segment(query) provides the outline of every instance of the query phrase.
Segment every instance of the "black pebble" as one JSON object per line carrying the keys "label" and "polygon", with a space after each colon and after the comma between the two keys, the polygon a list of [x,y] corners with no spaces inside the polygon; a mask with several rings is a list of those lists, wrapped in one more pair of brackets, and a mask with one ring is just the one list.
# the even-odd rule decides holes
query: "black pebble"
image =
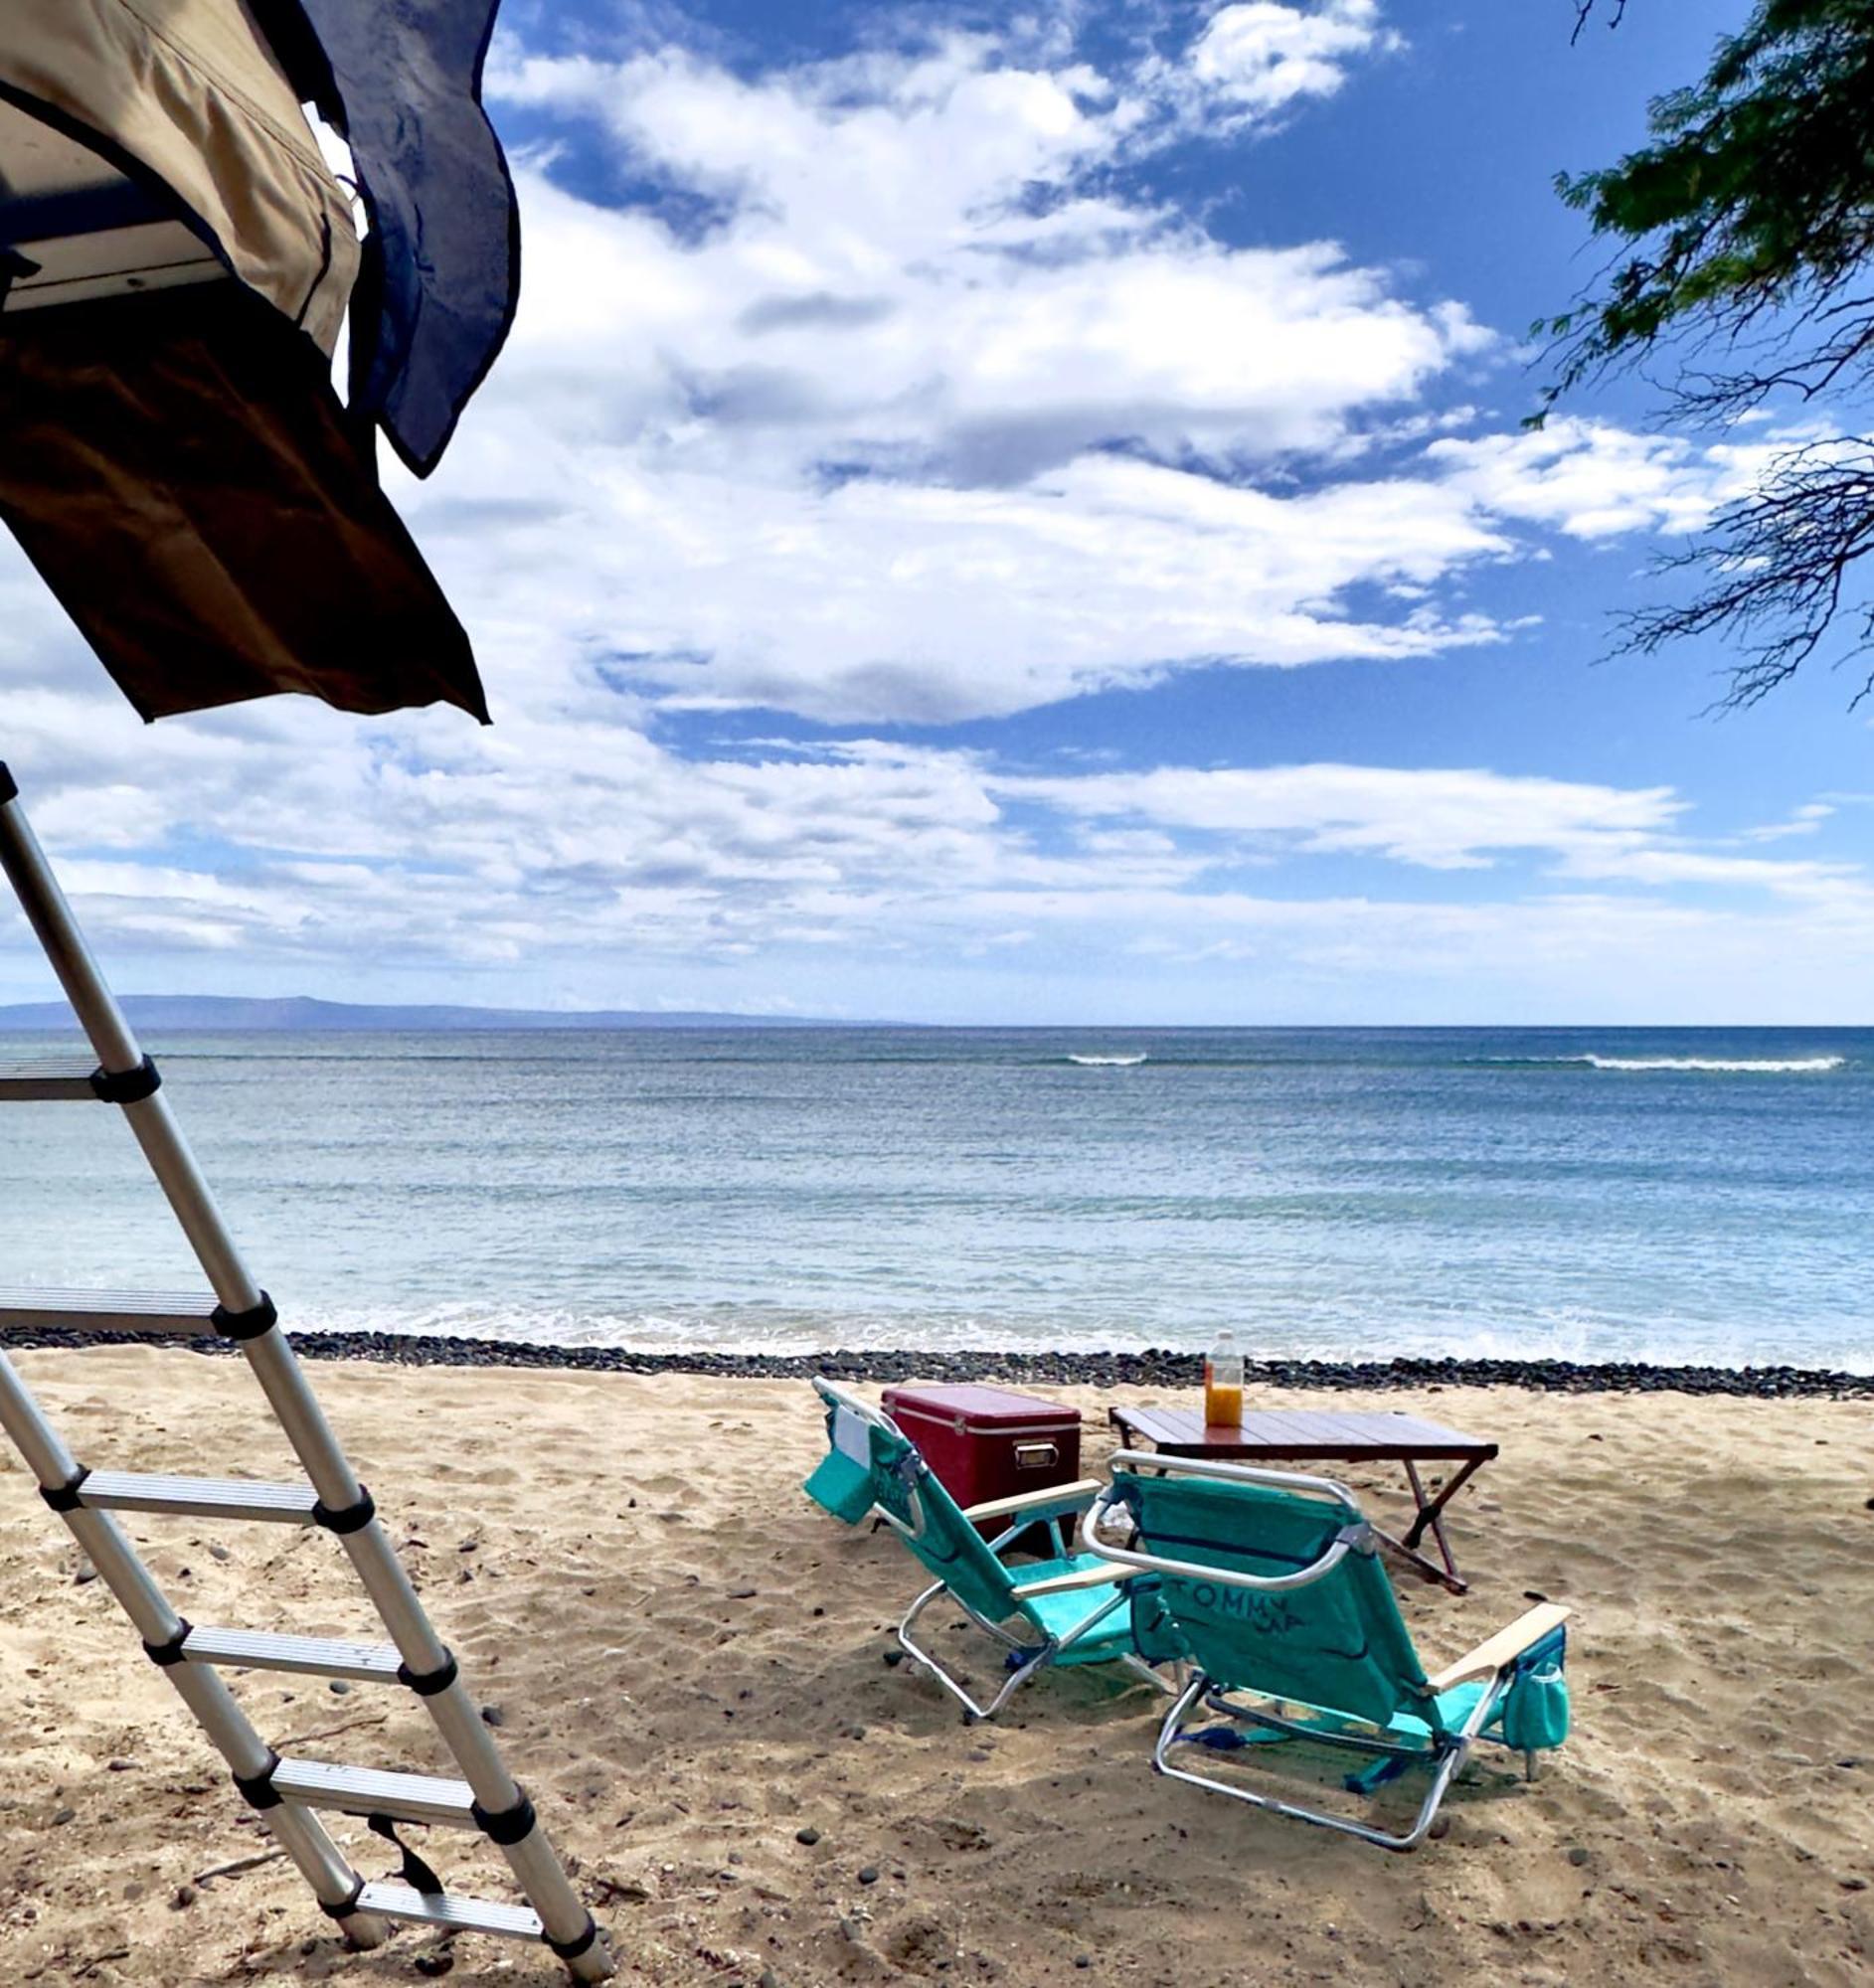
{"label": "black pebble", "polygon": [[809,1825],[796,1831],[795,1840],[799,1844],[810,1847],[820,1842],[820,1832]]}
{"label": "black pebble", "polygon": [[483,1723],[490,1728],[501,1728],[505,1722],[504,1713],[499,1706],[490,1704],[480,1707],[480,1716]]}
{"label": "black pebble", "polygon": [[[386,1365],[605,1372],[644,1376],[668,1374],[805,1381],[817,1373],[848,1381],[898,1382],[919,1379],[1003,1383],[1016,1386],[1083,1385],[1117,1394],[1143,1389],[1195,1389],[1201,1382],[1201,1354],[1173,1349],[1078,1354],[969,1350],[938,1356],[923,1351],[830,1350],[808,1356],[648,1353],[611,1347],[545,1346],[438,1335],[416,1338],[376,1331],[311,1334],[296,1347],[301,1359],[363,1360]],[[1502,1386],[1552,1393],[1682,1394],[1761,1399],[1874,1400],[1874,1376],[1783,1366],[1742,1369],[1551,1360],[1401,1358],[1341,1363],[1299,1359],[1245,1362],[1250,1386],[1339,1392]],[[9,1345],[65,1349],[121,1344],[116,1334],[47,1327],[10,1334]],[[233,1343],[211,1338],[172,1343],[198,1355],[233,1357]]]}

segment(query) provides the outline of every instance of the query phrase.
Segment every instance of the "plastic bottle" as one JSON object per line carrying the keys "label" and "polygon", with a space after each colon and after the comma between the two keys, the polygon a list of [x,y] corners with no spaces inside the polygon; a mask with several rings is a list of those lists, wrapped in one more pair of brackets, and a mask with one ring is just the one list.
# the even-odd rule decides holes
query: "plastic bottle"
{"label": "plastic bottle", "polygon": [[1204,1374],[1205,1419],[1207,1426],[1241,1428],[1243,1414],[1244,1361],[1229,1330],[1223,1330],[1206,1360]]}

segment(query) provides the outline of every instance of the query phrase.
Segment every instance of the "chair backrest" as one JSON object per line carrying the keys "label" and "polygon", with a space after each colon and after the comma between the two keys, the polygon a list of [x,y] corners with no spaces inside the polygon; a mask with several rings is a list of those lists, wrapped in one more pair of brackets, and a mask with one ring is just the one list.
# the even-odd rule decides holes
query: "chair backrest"
{"label": "chair backrest", "polygon": [[990,1622],[1000,1622],[1018,1611],[1009,1574],[892,1418],[835,1384],[816,1377],[813,1385],[827,1406],[828,1454],[802,1487],[827,1510],[855,1525],[875,1509],[884,1516],[922,1565],[963,1603]]}
{"label": "chair backrest", "polygon": [[1095,1550],[1158,1574],[1160,1597],[1193,1661],[1219,1685],[1303,1703],[1384,1725],[1400,1710],[1429,1716],[1425,1673],[1352,1493],[1329,1480],[1152,1455],[1119,1454],[1102,1506],[1124,1509],[1137,1529],[1131,1551],[1118,1555],[1088,1536]]}

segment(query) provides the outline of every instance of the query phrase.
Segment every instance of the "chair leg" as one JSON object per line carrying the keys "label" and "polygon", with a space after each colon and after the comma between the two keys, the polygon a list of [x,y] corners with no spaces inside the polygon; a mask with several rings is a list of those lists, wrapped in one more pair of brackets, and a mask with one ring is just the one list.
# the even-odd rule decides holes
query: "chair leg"
{"label": "chair leg", "polygon": [[1154,1771],[1286,1818],[1347,1835],[1390,1851],[1404,1853],[1417,1849],[1432,1826],[1448,1787],[1468,1755],[1473,1730],[1465,1730],[1437,1761],[1433,1781],[1411,1828],[1403,1834],[1389,1833],[1358,1821],[1299,1806],[1172,1764],[1168,1750],[1180,1740],[1183,1721],[1211,1683],[1202,1672],[1197,1672],[1164,1719],[1153,1753]]}
{"label": "chair leg", "polygon": [[1182,1688],[1184,1668],[1181,1662],[1176,1665],[1176,1680],[1169,1678],[1135,1653],[1128,1652],[1122,1654],[1118,1660],[1161,1693],[1176,1696]]}
{"label": "chair leg", "polygon": [[910,1632],[915,1621],[930,1604],[946,1591],[945,1584],[937,1581],[919,1595],[897,1629],[897,1641],[906,1652],[931,1675],[961,1706],[966,1724],[992,1719],[1019,1687],[1048,1666],[1056,1654],[1056,1645],[1051,1642],[1011,1673],[987,1707],[980,1706],[958,1680],[953,1677],[937,1659],[916,1642]]}

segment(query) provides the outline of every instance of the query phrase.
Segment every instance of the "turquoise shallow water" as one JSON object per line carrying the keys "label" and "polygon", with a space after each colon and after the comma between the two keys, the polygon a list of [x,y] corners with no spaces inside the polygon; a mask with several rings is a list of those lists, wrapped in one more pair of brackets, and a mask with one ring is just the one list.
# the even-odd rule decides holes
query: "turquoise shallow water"
{"label": "turquoise shallow water", "polygon": [[[1226,1323],[1257,1353],[1332,1357],[1417,1353],[1874,1367],[1874,1031],[767,1031],[179,1037],[156,1042],[177,1107],[259,1274],[295,1328],[368,1328],[583,1343],[806,1351],[835,1346],[1066,1348],[1201,1345]],[[122,1128],[100,1109],[11,1106],[0,1126],[0,1283],[190,1285],[190,1262]],[[0,1040],[0,1055],[46,1053],[41,1037]]]}

